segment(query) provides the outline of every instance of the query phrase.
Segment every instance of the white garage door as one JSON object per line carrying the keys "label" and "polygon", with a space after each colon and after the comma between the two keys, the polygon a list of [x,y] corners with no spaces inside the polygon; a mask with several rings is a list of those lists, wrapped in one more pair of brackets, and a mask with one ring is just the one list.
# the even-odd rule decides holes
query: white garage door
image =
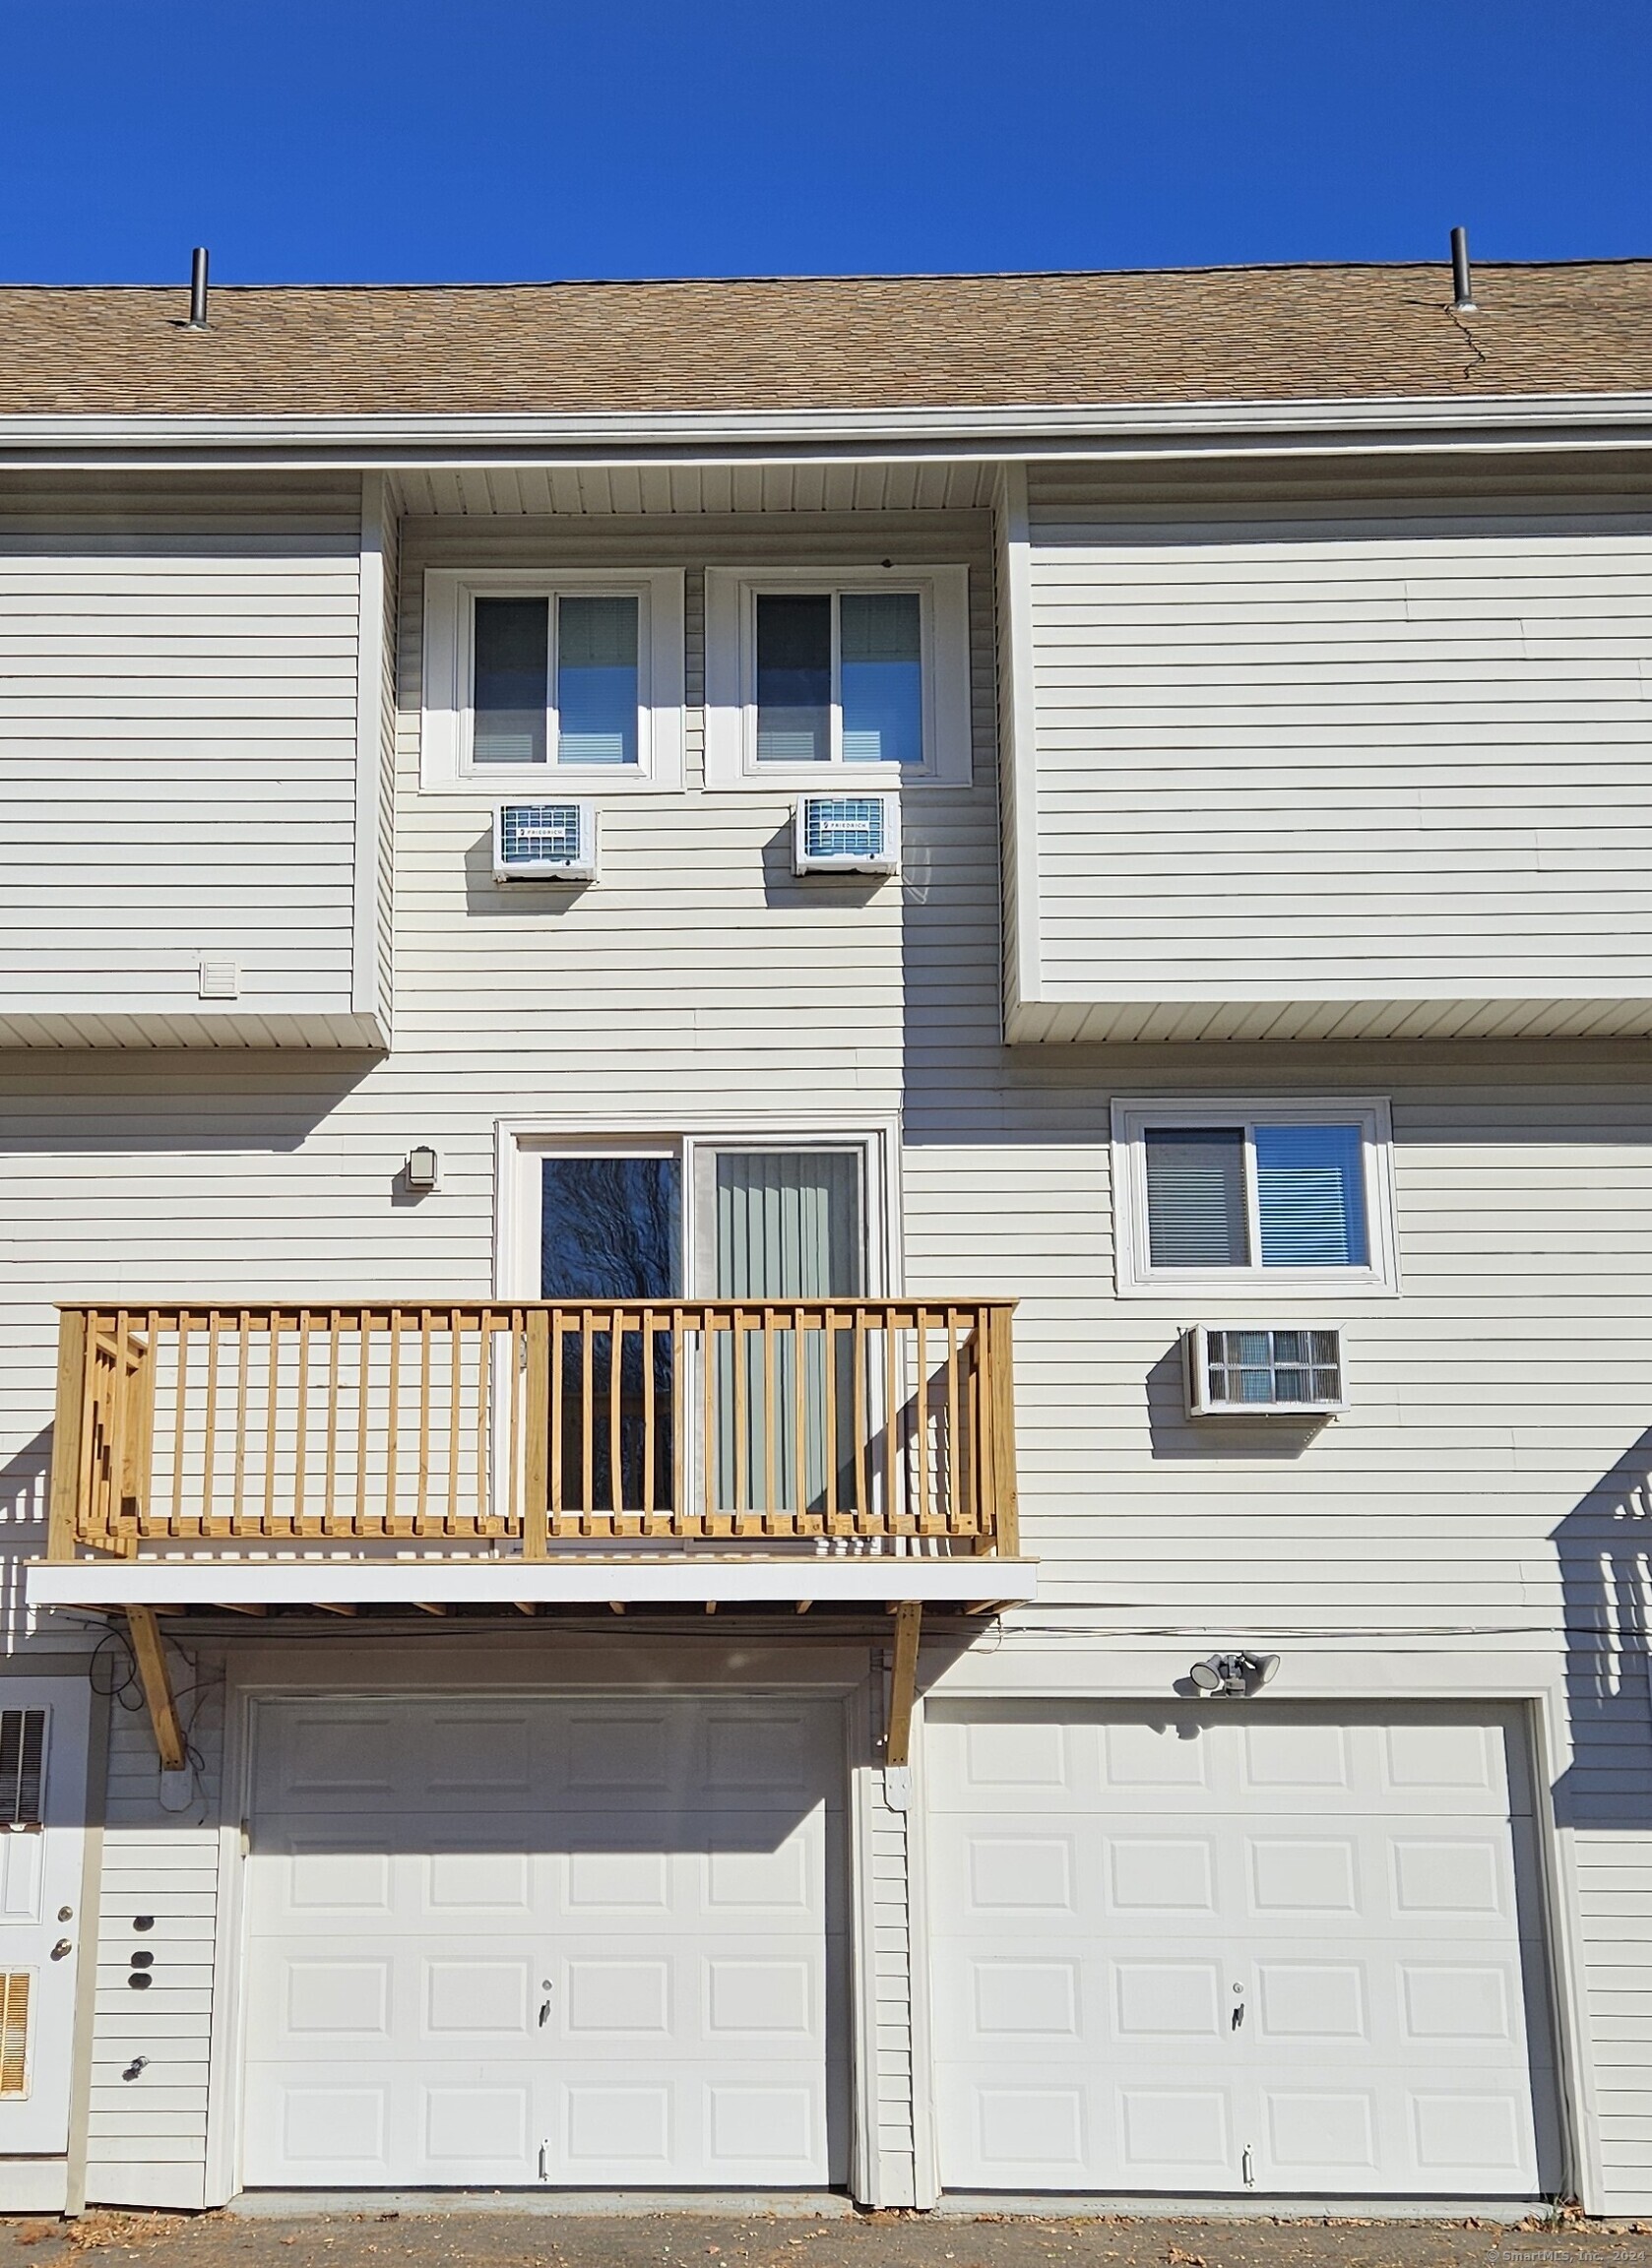
{"label": "white garage door", "polygon": [[1193,1709],[931,1708],[928,1721],[937,2071],[943,2181],[948,2187],[1489,2195],[1533,2193],[1552,2184],[1550,2047],[1542,1991],[1531,1805],[1513,1722],[1503,1714],[1394,1710],[1377,1719],[1272,1703]]}
{"label": "white garage door", "polygon": [[411,1699],[269,1704],[262,1713],[249,1893],[248,2046],[244,2177],[250,2185],[822,2184],[844,2177],[839,1856],[843,1720],[831,1704]]}

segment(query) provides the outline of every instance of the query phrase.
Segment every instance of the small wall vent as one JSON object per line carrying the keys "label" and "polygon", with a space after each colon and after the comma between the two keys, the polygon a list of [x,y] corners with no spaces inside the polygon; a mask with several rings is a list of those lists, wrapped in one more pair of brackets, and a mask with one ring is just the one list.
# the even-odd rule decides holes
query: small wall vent
{"label": "small wall vent", "polygon": [[794,816],[794,869],[798,874],[823,873],[890,875],[900,870],[900,799],[889,793],[809,793],[797,800]]}
{"label": "small wall vent", "polygon": [[590,800],[546,802],[507,802],[495,807],[493,837],[493,875],[497,882],[580,882],[597,880],[599,869],[598,810]]}

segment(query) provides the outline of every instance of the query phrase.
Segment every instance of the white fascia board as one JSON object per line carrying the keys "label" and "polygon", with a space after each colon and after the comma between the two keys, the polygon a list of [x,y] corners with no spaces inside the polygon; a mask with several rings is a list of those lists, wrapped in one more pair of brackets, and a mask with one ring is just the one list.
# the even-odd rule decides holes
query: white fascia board
{"label": "white fascia board", "polygon": [[29,1563],[25,1573],[31,1608],[74,1607],[366,1605],[415,1607],[424,1604],[486,1606],[521,1603],[601,1606],[614,1601],[641,1606],[703,1603],[792,1605],[801,1601],[874,1607],[901,1601],[956,1605],[986,1601],[1030,1602],[1036,1595],[1036,1562],[1021,1559],[906,1557],[729,1559],[676,1555],[657,1560],[402,1559],[398,1560],[187,1558]]}
{"label": "white fascia board", "polygon": [[915,456],[1118,456],[1252,448],[1343,447],[1382,440],[1432,448],[1501,441],[1559,447],[1652,441],[1652,393],[1510,396],[1467,401],[1446,397],[1162,404],[1024,405],[809,411],[440,415],[277,416],[159,415],[0,415],[0,457],[39,462],[278,459],[286,464],[433,467],[557,456],[592,464],[628,462],[639,456],[687,463],[822,455],[869,458]]}

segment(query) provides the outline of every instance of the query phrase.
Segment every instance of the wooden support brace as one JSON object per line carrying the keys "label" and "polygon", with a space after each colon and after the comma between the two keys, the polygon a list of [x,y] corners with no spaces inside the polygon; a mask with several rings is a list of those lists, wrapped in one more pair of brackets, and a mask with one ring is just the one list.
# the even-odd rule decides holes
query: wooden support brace
{"label": "wooden support brace", "polygon": [[166,1771],[180,1771],[186,1762],[185,1747],[155,1609],[135,1606],[127,1607],[127,1620],[136,1664],[161,1766]]}
{"label": "wooden support brace", "polygon": [[895,1641],[885,1758],[886,1767],[906,1767],[910,1759],[911,1723],[915,1702],[922,1608],[920,1601],[904,1601],[896,1609]]}

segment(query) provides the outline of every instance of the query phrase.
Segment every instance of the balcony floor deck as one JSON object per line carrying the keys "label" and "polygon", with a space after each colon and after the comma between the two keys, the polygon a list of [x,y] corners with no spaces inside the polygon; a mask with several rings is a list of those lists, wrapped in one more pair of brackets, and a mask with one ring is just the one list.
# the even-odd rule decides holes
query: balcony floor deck
{"label": "balcony floor deck", "polygon": [[890,1552],[839,1557],[810,1554],[754,1556],[702,1551],[648,1555],[594,1554],[529,1561],[518,1557],[365,1559],[327,1556],[232,1558],[214,1555],[32,1562],[27,1569],[27,1596],[32,1608],[327,1607],[331,1608],[551,1606],[812,1605],[882,1606],[908,1602],[967,1607],[1030,1602],[1037,1596],[1036,1562],[990,1555],[944,1557]]}

